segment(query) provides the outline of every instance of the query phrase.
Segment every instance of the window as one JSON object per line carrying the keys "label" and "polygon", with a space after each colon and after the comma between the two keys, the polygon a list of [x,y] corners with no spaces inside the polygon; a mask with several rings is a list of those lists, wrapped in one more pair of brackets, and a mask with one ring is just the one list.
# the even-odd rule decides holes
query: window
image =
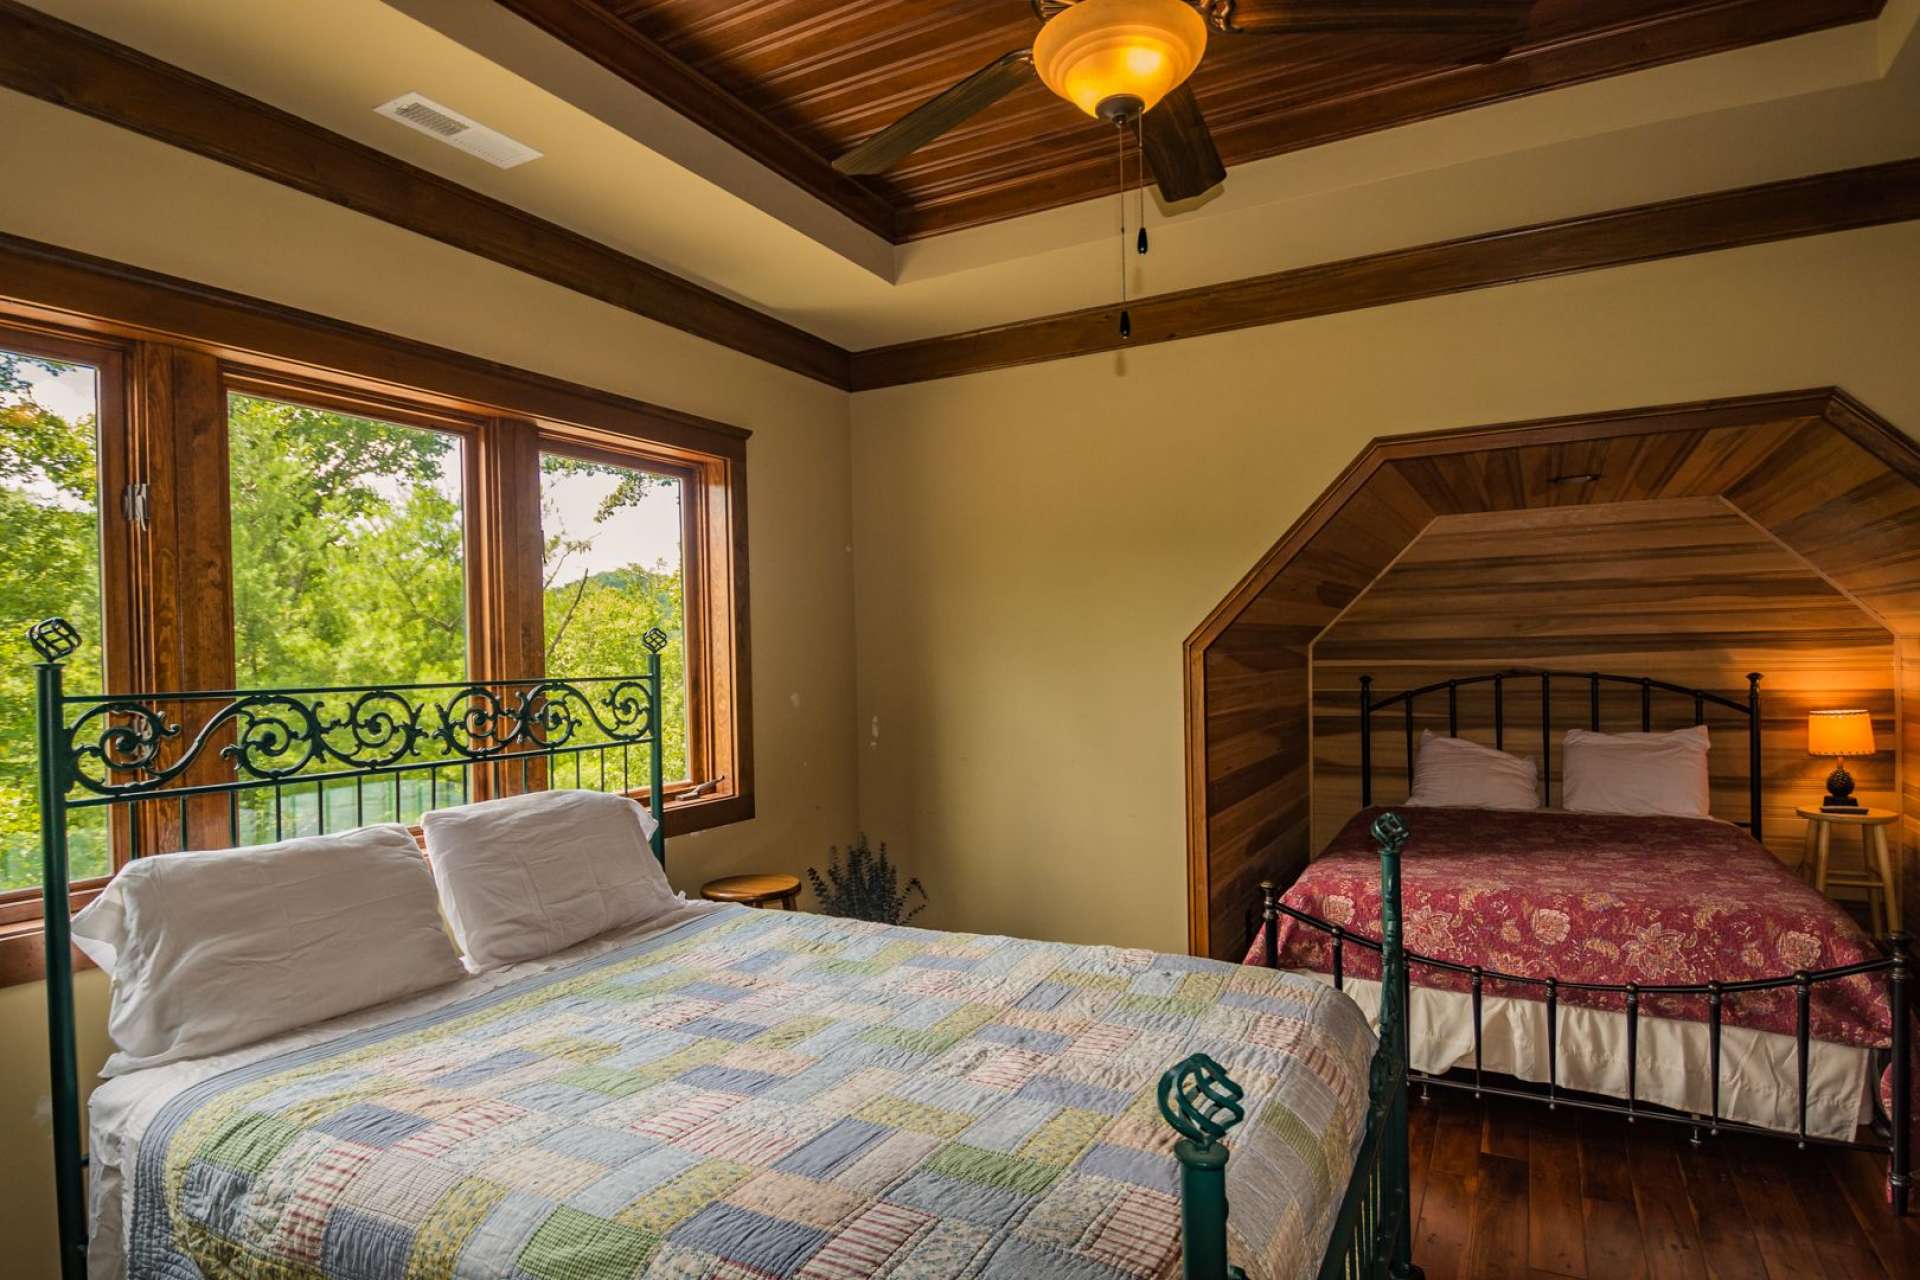
{"label": "window", "polygon": [[[609,676],[647,670],[646,630],[658,626],[672,638],[662,656],[667,829],[671,836],[753,817],[750,688],[746,656],[745,431],[543,376],[286,314],[262,325],[260,309],[81,269],[61,306],[0,300],[0,985],[36,974],[40,873],[32,656],[23,637],[33,621],[60,614],[75,622],[83,644],[65,664],[68,692],[185,691]],[[223,795],[70,811],[73,903],[83,905],[127,857],[415,818],[427,808],[516,789],[510,767],[427,765],[382,791],[302,776],[231,802]],[[611,749],[521,770],[559,785],[613,785],[620,753]],[[203,754],[186,776],[195,783],[228,781],[231,758]],[[111,296],[126,316],[73,319]],[[643,753],[633,753],[631,791],[650,784]],[[189,708],[179,713],[183,743],[205,725]]]}
{"label": "window", "polygon": [[[349,411],[233,391],[228,396],[230,513],[236,683],[249,689],[462,681],[468,672],[464,480],[461,437],[450,432],[377,419]],[[392,788],[353,782],[256,790],[234,799],[233,828],[249,843],[349,828],[360,821],[416,822],[428,809],[470,798],[473,779],[465,767],[452,765],[397,774]],[[318,760],[305,772],[325,772],[337,766]]]}
{"label": "window", "polygon": [[467,672],[463,473],[458,435],[236,392],[229,396],[234,648],[237,683],[249,688],[462,680]]}
{"label": "window", "polygon": [[[51,354],[56,346],[37,351],[0,347],[0,901],[25,899],[40,882],[33,653],[24,638],[27,628],[44,617],[67,616],[89,640],[69,661],[70,687],[98,689],[102,679],[102,540],[99,497],[101,392],[99,367]],[[113,868],[103,811],[74,814],[70,844],[73,880],[102,878]]]}
{"label": "window", "polygon": [[541,455],[542,593],[546,674],[565,678],[628,675],[647,671],[650,655],[641,638],[653,627],[668,633],[672,641],[662,655],[662,706],[664,723],[664,776],[670,781],[689,781],[684,554],[685,543],[684,476],[547,451]]}

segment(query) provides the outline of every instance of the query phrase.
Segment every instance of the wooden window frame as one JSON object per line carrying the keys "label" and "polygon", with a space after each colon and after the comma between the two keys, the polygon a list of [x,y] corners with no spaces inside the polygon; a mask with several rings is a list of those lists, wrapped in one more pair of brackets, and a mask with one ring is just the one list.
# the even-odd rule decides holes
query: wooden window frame
{"label": "wooden window frame", "polygon": [[[128,484],[130,437],[128,426],[130,352],[126,344],[101,340],[57,327],[13,319],[0,312],[0,347],[12,352],[85,365],[96,369],[97,389],[95,450],[100,560],[99,571],[102,635],[84,637],[84,642],[100,646],[101,671],[108,688],[130,688],[134,670],[134,528],[118,498]],[[30,922],[36,927],[44,912],[41,887],[0,891],[0,930]],[[95,898],[128,859],[128,843],[121,832],[111,831],[112,871],[106,876],[73,881],[70,896],[74,910]],[[32,751],[33,742],[7,744],[8,749]]]}
{"label": "wooden window frame", "polygon": [[[673,476],[682,481],[682,570],[686,657],[689,777],[665,783],[668,835],[722,825],[752,817],[751,754],[741,733],[745,720],[744,473],[731,459],[693,453],[623,434],[556,423],[542,423],[533,432],[536,495],[532,509],[539,513],[537,459],[544,452]],[[735,509],[742,513],[739,529],[731,517]],[[648,791],[638,788],[630,794],[644,800]]]}
{"label": "wooden window frame", "polygon": [[[486,505],[480,439],[488,421],[484,416],[455,413],[402,398],[340,387],[317,379],[299,377],[236,365],[222,367],[222,385],[229,399],[234,394],[453,436],[460,444],[464,629],[463,644],[464,678],[470,678],[487,665],[477,651],[476,640],[484,631],[480,615],[496,603],[480,589],[479,507]],[[240,688],[237,653],[229,687]],[[230,489],[224,515],[231,527]]]}
{"label": "wooden window frame", "polygon": [[[100,368],[103,643],[107,689],[234,687],[227,395],[236,391],[460,434],[463,440],[463,499],[468,585],[468,669],[475,680],[541,675],[539,456],[544,448],[685,476],[684,561],[697,576],[699,607],[687,606],[689,714],[696,717],[705,773],[667,790],[665,826],[670,837],[754,817],[748,605],[746,430],[581,385],[232,293],[10,237],[0,237],[0,344]],[[36,979],[41,971],[39,896],[0,900],[0,985]],[[131,528],[116,496],[133,480],[151,483],[157,508],[146,531]],[[99,893],[100,883],[74,887],[75,909]],[[116,832],[116,870],[126,857]]]}

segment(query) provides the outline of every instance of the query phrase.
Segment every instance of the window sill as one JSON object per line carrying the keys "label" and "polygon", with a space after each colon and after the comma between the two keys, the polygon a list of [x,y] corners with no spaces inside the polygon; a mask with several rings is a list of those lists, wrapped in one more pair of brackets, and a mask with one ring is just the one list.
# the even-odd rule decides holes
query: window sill
{"label": "window sill", "polygon": [[[40,981],[45,977],[45,954],[42,922],[38,919],[0,927],[0,988]],[[73,953],[75,972],[95,968],[92,962],[75,949]]]}
{"label": "window sill", "polygon": [[[42,923],[38,918],[0,926],[0,988],[40,981],[45,977],[45,955]],[[669,802],[665,815],[665,824],[669,838],[711,829],[752,818],[754,814],[753,797],[735,795]],[[76,973],[96,966],[76,949],[73,954]]]}
{"label": "window sill", "polygon": [[706,797],[694,800],[668,800],[664,814],[664,825],[669,838],[715,828],[750,819],[755,815],[752,795],[724,795]]}

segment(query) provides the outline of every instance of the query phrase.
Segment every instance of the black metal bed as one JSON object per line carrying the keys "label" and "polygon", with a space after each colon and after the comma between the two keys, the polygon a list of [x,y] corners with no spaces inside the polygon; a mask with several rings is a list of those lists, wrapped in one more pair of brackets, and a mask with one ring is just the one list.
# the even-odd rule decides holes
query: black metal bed
{"label": "black metal bed", "polygon": [[[1912,957],[1908,937],[1898,932],[1880,941],[1880,959],[1762,979],[1696,984],[1608,984],[1519,975],[1406,951],[1398,980],[1408,986],[1417,967],[1466,977],[1474,1022],[1472,1071],[1436,1074],[1409,1068],[1409,1077],[1425,1091],[1436,1087],[1526,1100],[1689,1126],[1693,1143],[1725,1131],[1871,1152],[1887,1158],[1891,1205],[1898,1216],[1908,1211],[1912,1181]],[[1670,692],[1692,700],[1694,724],[1704,723],[1706,706],[1725,707],[1748,716],[1749,818],[1743,825],[1757,841],[1762,833],[1760,673],[1748,674],[1746,701],[1642,676],[1512,669],[1448,679],[1375,700],[1372,676],[1361,676],[1360,715],[1362,805],[1373,805],[1372,714],[1386,708],[1402,705],[1409,783],[1415,766],[1414,699],[1445,691],[1450,735],[1458,736],[1460,689],[1492,684],[1496,746],[1505,743],[1505,689],[1509,682],[1538,680],[1541,692],[1543,801],[1548,797],[1554,682],[1584,682],[1589,690],[1589,727],[1600,729],[1602,686],[1614,684],[1639,687],[1641,729],[1651,730],[1653,693]],[[1878,1119],[1867,1138],[1837,1139],[1807,1132],[1811,1005],[1815,987],[1860,975],[1886,977],[1891,1015],[1890,1047],[1872,1062],[1872,1080],[1878,1082],[1880,1064],[1891,1059],[1891,1109],[1880,1109],[1877,1082],[1873,1089]],[[1790,1133],[1724,1118],[1721,1109],[1723,1007],[1728,999],[1748,992],[1792,989],[1796,1009],[1797,1131]],[[1638,1099],[1639,1029],[1643,999],[1692,996],[1706,1002],[1711,1104],[1705,1116],[1676,1110]],[[1571,1093],[1559,1087],[1561,996],[1568,992],[1619,997],[1626,1015],[1627,1095],[1621,1102]],[[1489,983],[1536,993],[1546,1008],[1548,1077],[1544,1089],[1489,1082],[1483,1064],[1483,1000]],[[1287,904],[1280,898],[1286,887],[1270,881],[1261,883],[1262,963],[1279,968],[1277,925],[1283,916],[1329,937],[1333,985],[1345,989],[1345,947],[1379,951],[1381,943]],[[1410,1012],[1410,991],[1401,991],[1395,1003]],[[1383,969],[1383,990],[1393,982]]]}

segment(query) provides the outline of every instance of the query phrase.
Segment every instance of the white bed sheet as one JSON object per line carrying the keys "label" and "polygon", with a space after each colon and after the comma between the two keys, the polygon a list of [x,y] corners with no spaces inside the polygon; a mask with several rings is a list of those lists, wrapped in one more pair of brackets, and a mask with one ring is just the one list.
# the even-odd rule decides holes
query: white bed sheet
{"label": "white bed sheet", "polygon": [[[1792,1036],[1727,1025],[1722,1032],[1720,1116],[1786,1133],[1797,1132],[1798,1049]],[[1704,1116],[1711,1110],[1710,1034],[1705,1023],[1645,1016],[1638,1020],[1636,1099]],[[1561,1002],[1556,1051],[1559,1087],[1624,1099],[1627,1093],[1626,1014]],[[1808,1134],[1849,1140],[1871,1115],[1870,1049],[1815,1040],[1809,1048]],[[1548,1078],[1546,1005],[1540,1000],[1486,994],[1482,1006],[1482,1069],[1544,1085]],[[1474,1064],[1472,1002],[1470,994],[1413,985],[1410,1003],[1410,1057],[1413,1068],[1435,1075]],[[1380,983],[1348,977],[1342,988],[1378,1027]],[[1332,975],[1295,969],[1296,974],[1331,986]]]}
{"label": "white bed sheet", "polygon": [[683,901],[679,907],[656,919],[615,930],[539,960],[527,961],[462,979],[419,996],[336,1018],[219,1055],[167,1064],[103,1081],[95,1090],[88,1105],[91,1221],[88,1263],[89,1280],[122,1280],[126,1273],[126,1241],[133,1200],[133,1175],[140,1138],[166,1102],[195,1083],[248,1063],[416,1015],[655,936],[713,912],[749,909],[704,901]]}

